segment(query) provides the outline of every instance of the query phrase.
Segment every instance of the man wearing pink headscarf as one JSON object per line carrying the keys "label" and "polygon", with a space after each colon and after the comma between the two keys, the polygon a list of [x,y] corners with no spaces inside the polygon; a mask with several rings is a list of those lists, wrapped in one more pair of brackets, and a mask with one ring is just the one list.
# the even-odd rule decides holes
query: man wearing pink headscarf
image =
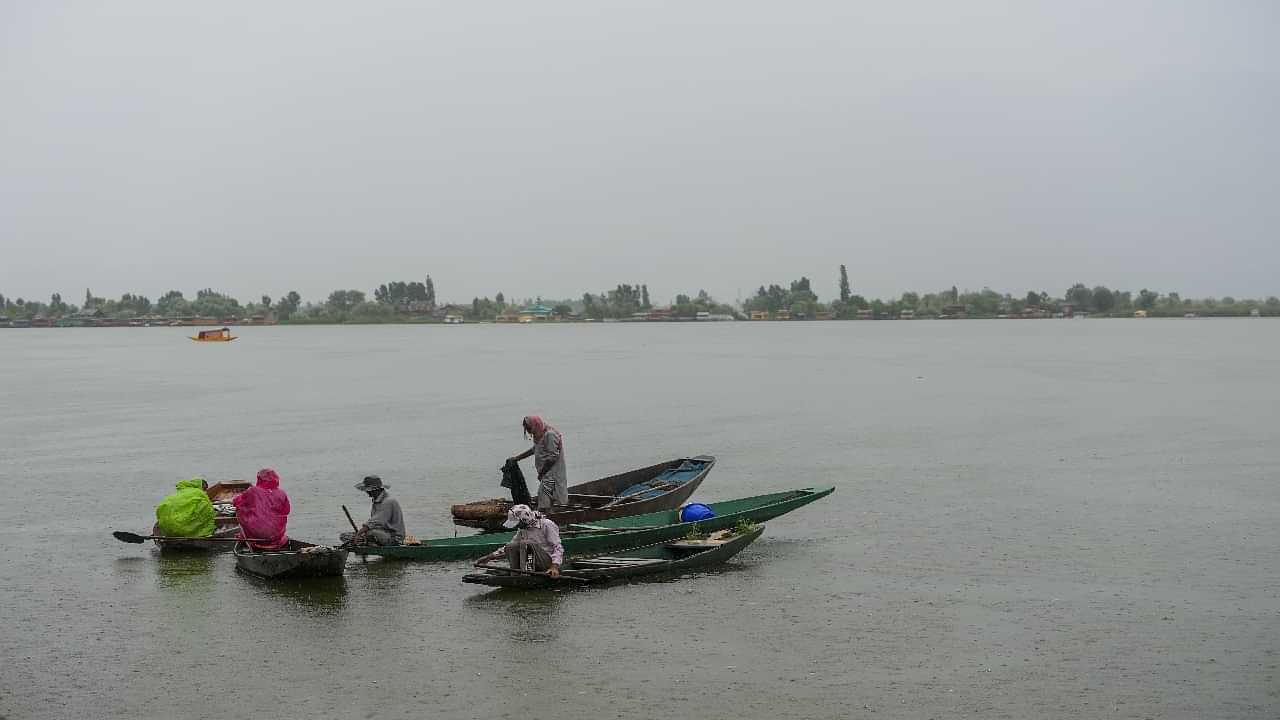
{"label": "man wearing pink headscarf", "polygon": [[568,505],[567,478],[562,434],[555,428],[549,425],[539,416],[525,416],[522,423],[525,434],[532,437],[534,444],[530,449],[510,459],[518,462],[533,455],[539,483],[538,500],[538,510],[545,513],[554,505]]}
{"label": "man wearing pink headscarf", "polygon": [[261,541],[252,543],[252,548],[275,549],[289,545],[286,533],[287,516],[291,509],[288,497],[279,486],[279,475],[271,468],[259,470],[255,485],[235,496],[232,501],[236,508],[238,521],[241,527],[240,538],[255,538]]}

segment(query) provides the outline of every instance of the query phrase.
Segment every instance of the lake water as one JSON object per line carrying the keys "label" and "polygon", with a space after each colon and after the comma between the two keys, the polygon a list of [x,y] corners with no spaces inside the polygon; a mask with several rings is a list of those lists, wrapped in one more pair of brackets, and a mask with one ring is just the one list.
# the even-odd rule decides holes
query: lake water
{"label": "lake water", "polygon": [[[241,328],[234,344],[195,344],[180,329],[0,330],[0,534],[7,552],[0,566],[0,717],[9,718],[421,718],[1093,718],[1251,718],[1280,716],[1280,372],[1280,322],[1240,319]],[[720,461],[694,499],[707,501],[833,483],[836,494],[769,523],[763,538],[724,568],[676,579],[522,595],[497,593],[459,582],[469,564],[352,562],[343,582],[274,585],[237,573],[230,555],[173,559],[111,539],[110,530],[148,531],[156,504],[180,478],[247,479],[263,466],[276,467],[293,502],[290,536],[329,543],[346,527],[342,503],[364,517],[369,502],[351,487],[365,474],[379,473],[405,508],[410,532],[422,538],[452,535],[450,503],[500,495],[498,466],[523,448],[520,417],[544,414],[565,436],[571,483],[684,455],[713,453]]]}

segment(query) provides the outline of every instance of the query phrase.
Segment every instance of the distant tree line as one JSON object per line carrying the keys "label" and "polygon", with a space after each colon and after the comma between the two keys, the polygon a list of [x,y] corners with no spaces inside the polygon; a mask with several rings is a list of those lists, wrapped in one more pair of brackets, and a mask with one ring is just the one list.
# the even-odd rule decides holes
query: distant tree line
{"label": "distant tree line", "polygon": [[[437,305],[434,280],[428,274],[423,281],[388,281],[373,290],[371,300],[363,290],[336,289],[321,302],[306,302],[293,290],[273,301],[269,293],[247,304],[212,288],[199,289],[191,299],[178,290],[170,290],[153,303],[147,296],[127,293],[116,299],[101,298],[86,288],[82,305],[67,302],[55,291],[47,302],[0,296],[0,315],[9,319],[64,318],[85,315],[121,320],[143,317],[176,318],[199,317],[218,321],[260,316],[291,323],[368,323],[418,321],[435,318],[445,311],[475,321],[489,321],[516,314],[528,305],[542,305],[561,318],[626,319],[655,311],[647,284],[623,283],[600,293],[585,292],[580,298],[545,301],[540,297],[509,303],[502,291],[461,305]],[[1144,288],[1135,292],[1075,283],[1057,297],[1033,289],[1022,294],[1000,293],[988,288],[960,291],[956,286],[932,293],[906,292],[895,298],[869,300],[854,291],[845,265],[839,266],[835,297],[823,303],[807,276],[784,284],[762,285],[738,307],[716,301],[703,289],[692,295],[678,294],[667,312],[674,317],[694,317],[701,312],[741,317],[760,312],[774,318],[784,311],[794,318],[828,316],[844,319],[860,317],[943,317],[962,313],[970,318],[1024,315],[1051,315],[1070,311],[1128,317],[1141,310],[1152,316],[1179,316],[1189,313],[1208,316],[1245,316],[1256,310],[1265,315],[1280,316],[1280,298],[1184,298],[1177,292],[1162,293]]]}

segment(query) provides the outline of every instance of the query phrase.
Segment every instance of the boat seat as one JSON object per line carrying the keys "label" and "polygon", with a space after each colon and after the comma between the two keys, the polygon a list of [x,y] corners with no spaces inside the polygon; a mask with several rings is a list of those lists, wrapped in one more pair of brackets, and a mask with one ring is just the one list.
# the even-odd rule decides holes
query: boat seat
{"label": "boat seat", "polygon": [[586,565],[605,566],[629,566],[653,564],[667,562],[667,560],[655,558],[650,559],[644,558],[625,558],[600,557],[589,559],[577,560],[572,563],[576,566]]}

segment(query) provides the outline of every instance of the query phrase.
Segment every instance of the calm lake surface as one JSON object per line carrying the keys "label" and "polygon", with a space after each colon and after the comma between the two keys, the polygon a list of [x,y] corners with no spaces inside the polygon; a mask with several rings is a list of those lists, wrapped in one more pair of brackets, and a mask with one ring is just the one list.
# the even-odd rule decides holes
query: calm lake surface
{"label": "calm lake surface", "polygon": [[[201,718],[932,718],[1251,718],[1280,716],[1280,322],[1244,319],[511,326],[244,327],[233,344],[190,343],[187,328],[0,330],[0,533],[6,552],[0,568],[0,716],[11,718]],[[149,531],[155,505],[181,478],[248,479],[263,466],[276,467],[293,502],[290,536],[330,543],[346,525],[341,504],[366,517],[369,501],[351,487],[365,474],[381,474],[420,539],[452,534],[450,503],[500,495],[498,466],[524,447],[519,418],[541,413],[564,432],[571,484],[680,455],[715,454],[720,462],[693,499],[707,501],[815,485],[837,485],[835,495],[770,522],[762,539],[724,568],[676,579],[522,595],[497,593],[459,582],[469,564],[351,563],[342,582],[268,583],[239,574],[230,555],[173,559],[110,538],[111,530]]]}

